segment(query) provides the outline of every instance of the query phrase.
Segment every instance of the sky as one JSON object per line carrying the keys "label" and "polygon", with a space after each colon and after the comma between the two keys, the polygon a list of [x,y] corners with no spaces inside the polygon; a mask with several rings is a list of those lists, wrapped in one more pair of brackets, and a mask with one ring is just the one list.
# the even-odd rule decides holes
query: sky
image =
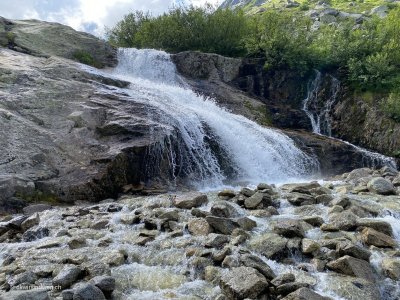
{"label": "sky", "polygon": [[117,22],[126,14],[132,11],[139,10],[150,11],[153,15],[157,15],[168,10],[175,4],[186,4],[203,5],[207,3],[218,5],[223,0],[0,0],[0,16],[10,19],[37,19],[65,24],[70,26],[77,30],[89,32],[99,36],[104,35],[104,26],[111,27]]}

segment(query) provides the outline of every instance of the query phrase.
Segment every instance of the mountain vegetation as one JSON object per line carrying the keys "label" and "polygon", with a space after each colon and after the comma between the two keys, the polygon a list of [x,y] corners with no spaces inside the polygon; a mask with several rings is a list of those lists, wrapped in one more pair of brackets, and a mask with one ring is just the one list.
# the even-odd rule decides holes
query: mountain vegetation
{"label": "mountain vegetation", "polygon": [[[192,50],[215,53],[227,56],[245,56],[259,58],[265,60],[265,69],[285,69],[306,74],[314,69],[327,70],[339,70],[345,82],[355,90],[380,92],[387,95],[384,101],[392,114],[400,110],[400,104],[392,99],[399,99],[400,67],[400,9],[395,3],[382,9],[375,9],[375,13],[361,14],[342,12],[332,8],[326,3],[331,3],[338,7],[343,6],[343,1],[324,1],[324,6],[318,10],[310,9],[310,2],[302,1],[297,9],[267,9],[256,14],[246,13],[248,6],[217,9],[209,5],[202,7],[177,7],[162,15],[155,16],[139,11],[127,15],[113,28],[107,30],[107,38],[113,45],[121,47],[153,48],[173,52]],[[400,119],[400,114],[395,113],[394,118]],[[394,109],[392,105],[399,106],[399,109]]]}

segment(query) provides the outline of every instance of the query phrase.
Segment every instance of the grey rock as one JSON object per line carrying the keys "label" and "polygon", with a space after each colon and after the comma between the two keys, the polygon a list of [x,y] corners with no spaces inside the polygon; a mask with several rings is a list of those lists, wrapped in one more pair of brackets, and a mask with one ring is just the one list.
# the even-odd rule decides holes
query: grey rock
{"label": "grey rock", "polygon": [[185,209],[189,209],[202,206],[204,204],[208,202],[208,199],[206,195],[199,193],[188,193],[186,194],[180,195],[176,197],[174,201],[174,205],[179,208]]}
{"label": "grey rock", "polygon": [[305,234],[304,230],[300,221],[296,220],[279,220],[277,224],[274,225],[273,230],[274,232],[286,237],[290,238],[297,237],[304,238]]}
{"label": "grey rock", "polygon": [[369,262],[369,259],[371,255],[371,252],[364,248],[348,241],[349,242],[338,242],[336,246],[336,250],[339,255],[339,256],[343,256],[348,255],[357,258],[362,259]]}
{"label": "grey rock", "polygon": [[39,224],[40,220],[38,213],[32,215],[25,220],[21,223],[21,227],[22,231],[25,231],[29,229],[34,226]]}
{"label": "grey rock", "polygon": [[245,254],[240,256],[240,261],[244,266],[253,268],[259,271],[262,275],[269,280],[273,280],[276,276],[272,269],[263,260],[258,257],[254,255],[249,254]]}
{"label": "grey rock", "polygon": [[361,237],[363,242],[368,245],[372,245],[378,247],[395,247],[396,243],[391,237],[387,235],[377,231],[371,228],[365,228],[361,233]]}
{"label": "grey rock", "polygon": [[74,293],[73,300],[104,300],[106,299],[103,293],[99,288],[92,284],[86,283],[79,286],[79,287],[74,290]]}
{"label": "grey rock", "polygon": [[81,269],[76,266],[72,265],[65,265],[62,270],[53,278],[52,283],[54,287],[60,286],[62,290],[63,289],[67,288],[73,284],[77,280],[81,273]]}
{"label": "grey rock", "polygon": [[99,288],[102,292],[109,293],[115,290],[115,278],[114,278],[110,276],[97,276],[93,278],[89,281]]}
{"label": "grey rock", "polygon": [[328,268],[339,273],[356,277],[362,278],[372,282],[376,281],[375,280],[374,275],[371,267],[369,263],[364,260],[359,259],[346,255],[334,261],[329,262],[327,265]]}
{"label": "grey rock", "polygon": [[332,300],[332,298],[328,297],[322,296],[310,289],[305,287],[303,287],[291,293],[282,299],[283,300]]}
{"label": "grey rock", "polygon": [[232,234],[233,230],[238,228],[240,227],[238,223],[231,219],[211,216],[206,216],[206,220],[209,224],[215,231],[216,232],[229,235]]}
{"label": "grey rock", "polygon": [[253,236],[249,242],[250,248],[260,252],[261,254],[270,259],[276,259],[287,256],[287,251],[286,247],[288,240],[275,233],[266,233],[259,236]]}
{"label": "grey rock", "polygon": [[23,208],[23,213],[26,215],[30,215],[41,212],[52,209],[52,206],[47,204],[32,204],[34,205],[29,205]]}
{"label": "grey rock", "polygon": [[272,285],[276,287],[277,287],[283,284],[294,282],[295,280],[296,279],[294,274],[290,273],[285,273],[278,276],[274,279],[271,282]]}
{"label": "grey rock", "polygon": [[395,194],[395,190],[393,185],[390,181],[386,179],[381,177],[376,177],[378,178],[374,178],[368,182],[367,186],[370,191],[381,195],[388,195]]}
{"label": "grey rock", "polygon": [[49,296],[48,291],[44,290],[15,290],[7,292],[3,295],[0,295],[0,299],[3,300],[48,300],[52,299]]}
{"label": "grey rock", "polygon": [[385,234],[391,236],[393,236],[393,231],[391,226],[388,222],[381,220],[365,218],[363,218],[357,220],[357,226],[362,227],[368,227]]}
{"label": "grey rock", "polygon": [[400,258],[396,257],[397,258],[384,258],[381,265],[383,272],[385,275],[393,280],[398,281],[400,280]]}
{"label": "grey rock", "polygon": [[233,268],[228,272],[221,277],[220,281],[220,285],[221,289],[224,293],[229,299],[238,299],[255,298],[266,290],[268,286],[268,283],[264,276],[256,270],[252,268],[246,267],[240,267],[236,268]]}
{"label": "grey rock", "polygon": [[212,205],[211,210],[210,210],[212,215],[217,217],[230,218],[237,217],[240,215],[239,214],[235,207],[230,203],[226,201],[218,201]]}
{"label": "grey rock", "polygon": [[316,202],[315,198],[313,196],[303,193],[294,192],[289,194],[288,194],[287,198],[289,202],[293,205],[298,206],[315,204]]}
{"label": "grey rock", "polygon": [[215,248],[222,248],[224,244],[228,243],[230,240],[228,236],[220,234],[218,234],[212,233],[208,235],[205,241],[205,245],[206,247]]}

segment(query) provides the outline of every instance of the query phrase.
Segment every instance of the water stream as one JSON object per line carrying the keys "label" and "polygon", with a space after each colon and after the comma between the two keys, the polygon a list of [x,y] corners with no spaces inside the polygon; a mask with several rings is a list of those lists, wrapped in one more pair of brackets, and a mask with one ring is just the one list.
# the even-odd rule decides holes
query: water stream
{"label": "water stream", "polygon": [[329,84],[327,83],[325,78],[321,72],[315,69],[315,77],[308,84],[307,95],[303,102],[303,110],[310,120],[313,133],[327,136],[345,143],[351,146],[363,155],[362,165],[366,167],[377,168],[384,166],[388,166],[396,168],[396,163],[393,158],[368,150],[332,136],[332,109],[337,101],[337,98],[340,91],[340,81],[332,75],[326,76],[328,78]]}

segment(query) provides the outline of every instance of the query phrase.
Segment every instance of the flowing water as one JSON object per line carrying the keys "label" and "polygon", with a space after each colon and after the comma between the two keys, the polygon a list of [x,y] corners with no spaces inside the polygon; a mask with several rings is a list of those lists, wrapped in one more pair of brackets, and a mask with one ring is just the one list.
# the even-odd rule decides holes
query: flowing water
{"label": "flowing water", "polygon": [[320,71],[315,70],[315,78],[308,83],[307,96],[303,102],[303,110],[310,120],[313,133],[327,136],[343,142],[351,146],[363,155],[362,165],[366,167],[377,168],[384,166],[388,166],[396,168],[396,163],[394,159],[375,152],[370,151],[361,147],[352,144],[332,136],[332,109],[336,102],[340,89],[340,81],[331,75],[324,77]]}
{"label": "flowing water", "polygon": [[[161,142],[154,156],[159,156],[161,152],[165,151],[169,153],[169,164],[173,174],[183,173],[186,178],[191,178],[193,182],[199,183],[200,187],[212,187],[221,186],[233,180],[254,183],[265,181],[273,183],[281,182],[310,175],[318,169],[317,162],[297,148],[292,140],[279,131],[263,127],[242,116],[233,114],[218,106],[213,100],[200,96],[187,87],[176,71],[175,66],[167,53],[154,50],[119,49],[119,64],[112,74],[131,83],[130,87],[127,91],[135,102],[145,103],[148,107],[148,118],[167,125],[171,130],[171,139],[167,142]],[[173,132],[177,133],[179,137],[179,145],[178,149],[172,146]],[[214,144],[218,144],[218,150],[213,149]]]}

